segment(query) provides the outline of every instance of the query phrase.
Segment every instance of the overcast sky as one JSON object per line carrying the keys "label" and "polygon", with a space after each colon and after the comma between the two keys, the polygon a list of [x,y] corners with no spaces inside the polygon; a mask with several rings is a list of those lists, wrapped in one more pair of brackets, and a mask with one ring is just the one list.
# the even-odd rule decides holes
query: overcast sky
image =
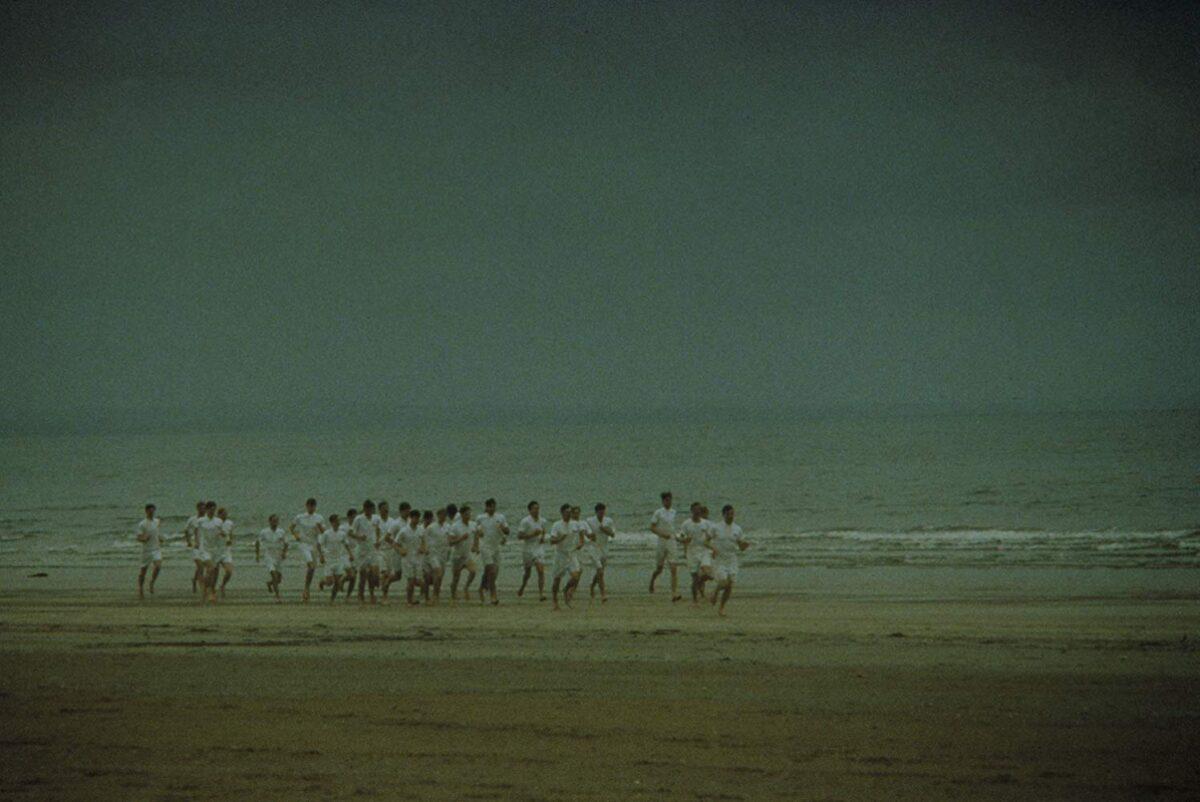
{"label": "overcast sky", "polygon": [[449,413],[539,408],[633,412],[655,409],[1100,408],[1200,404],[1200,17],[1194,3],[1122,10],[1105,4],[734,3],[730,4],[273,2],[5,3],[0,9],[0,274],[4,426],[10,430],[210,420],[367,421],[412,409]]}

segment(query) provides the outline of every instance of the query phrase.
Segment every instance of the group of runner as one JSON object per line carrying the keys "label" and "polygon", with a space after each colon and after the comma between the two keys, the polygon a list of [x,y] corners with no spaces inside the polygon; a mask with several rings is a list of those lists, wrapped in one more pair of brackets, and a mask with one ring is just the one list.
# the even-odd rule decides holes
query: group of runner
{"label": "group of runner", "polygon": [[[438,604],[447,572],[450,576],[449,599],[457,601],[462,579],[462,600],[469,600],[473,581],[480,576],[477,592],[480,603],[499,604],[497,585],[501,550],[513,533],[493,498],[484,502],[484,512],[475,518],[468,503],[421,511],[403,502],[393,518],[388,502],[365,500],[359,508],[349,508],[344,517],[317,513],[317,500],[311,497],[285,529],[277,515],[272,515],[254,540],[255,562],[265,564],[267,591],[281,603],[282,565],[289,554],[298,554],[306,569],[302,601],[310,600],[314,578],[319,592],[329,589],[331,604],[341,594],[350,601],[356,588],[360,603],[376,603],[377,590],[386,604],[393,584],[403,581],[407,605]],[[546,521],[537,501],[531,501],[514,534],[521,546],[523,577],[516,596],[523,597],[535,574],[539,599],[546,602],[546,574],[550,571],[552,610],[571,605],[585,569],[591,569],[590,595],[608,601],[605,573],[608,562],[608,543],[618,535],[604,503],[597,503],[591,516],[583,520],[580,506],[560,505],[558,521]],[[725,504],[720,521],[709,521],[707,506],[693,502],[688,517],[678,526],[671,492],[663,492],[662,505],[651,517],[650,530],[656,537],[656,558],[648,589],[653,594],[660,575],[669,569],[672,601],[680,601],[678,567],[683,564],[691,575],[692,604],[708,599],[723,616],[738,571],[738,554],[750,545],[734,520],[735,508]],[[191,588],[206,602],[216,602],[233,576],[234,524],[226,509],[211,501],[200,501],[185,526],[184,539],[195,566]],[[142,564],[138,579],[138,598],[143,598],[147,572],[151,594],[162,565],[162,542],[155,505],[148,504],[135,536],[142,546]],[[709,580],[717,584],[710,598],[704,589]]]}

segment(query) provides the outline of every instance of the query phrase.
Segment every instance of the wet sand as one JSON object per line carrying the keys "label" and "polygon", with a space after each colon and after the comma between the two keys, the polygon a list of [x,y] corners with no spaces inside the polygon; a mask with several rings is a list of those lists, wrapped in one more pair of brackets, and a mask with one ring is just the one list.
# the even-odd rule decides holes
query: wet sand
{"label": "wet sand", "polygon": [[1200,592],[1187,592],[1185,574],[1164,591],[1107,581],[1064,587],[1050,575],[980,590],[978,581],[946,582],[923,570],[893,569],[882,591],[867,572],[834,571],[802,589],[767,571],[734,596],[728,620],[645,594],[638,579],[617,580],[613,600],[552,615],[539,601],[513,599],[511,574],[502,578],[505,603],[496,608],[465,604],[428,609],[267,602],[253,569],[235,578],[237,589],[216,608],[193,604],[182,568],[164,573],[157,597],[143,605],[129,599],[128,571],[60,571],[40,580],[19,569],[0,569],[0,712],[0,796],[7,798],[319,798],[362,796],[456,799],[933,799],[1069,799],[1194,798],[1200,794]]}

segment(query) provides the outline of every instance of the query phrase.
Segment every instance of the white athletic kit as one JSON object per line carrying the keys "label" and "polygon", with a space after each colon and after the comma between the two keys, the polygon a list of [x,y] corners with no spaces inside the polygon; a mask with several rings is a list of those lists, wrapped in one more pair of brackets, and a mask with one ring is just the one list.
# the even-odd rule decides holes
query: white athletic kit
{"label": "white athletic kit", "polygon": [[351,567],[350,554],[347,549],[349,528],[348,524],[342,523],[336,531],[329,527],[321,536],[321,546],[326,559],[324,575],[327,578],[344,575]]}
{"label": "white athletic kit", "polygon": [[146,536],[145,540],[141,542],[142,549],[141,566],[145,567],[162,560],[161,541],[159,530],[160,519],[156,518],[150,519],[143,518],[137,528],[137,534]]}
{"label": "white athletic kit", "polygon": [[378,522],[380,538],[380,556],[381,568],[395,575],[399,575],[402,570],[401,560],[398,553],[392,545],[399,530],[405,523],[399,518],[389,518],[385,520],[380,518]]}
{"label": "white athletic kit", "polygon": [[372,520],[365,515],[357,515],[350,527],[353,534],[362,539],[353,539],[354,544],[355,562],[359,571],[378,566],[378,552],[375,545],[376,537],[376,530]]}
{"label": "white athletic kit", "polygon": [[711,553],[705,542],[711,530],[711,523],[704,519],[697,521],[689,518],[681,525],[678,536],[681,541],[685,538],[691,538],[685,545],[686,563],[689,573],[695,574],[700,572],[702,568],[711,566],[712,562]]}
{"label": "white athletic kit", "polygon": [[423,556],[419,552],[423,534],[423,527],[419,524],[415,528],[406,523],[399,528],[397,535],[397,543],[405,552],[402,558],[402,573],[412,579],[419,579],[423,574]]}
{"label": "white athletic kit", "polygon": [[546,528],[544,519],[539,518],[535,520],[530,514],[523,518],[518,526],[518,534],[527,535],[533,532],[541,532],[538,537],[522,540],[522,553],[523,565],[527,568],[531,568],[534,564],[545,565],[545,547],[544,543]]}
{"label": "white athletic kit", "polygon": [[444,568],[449,560],[449,546],[447,541],[449,533],[449,524],[440,524],[436,520],[424,528],[424,535],[428,552],[424,557],[424,568],[429,571],[436,571]]}
{"label": "white athletic kit", "polygon": [[296,515],[293,521],[293,526],[298,537],[296,547],[305,563],[315,565],[317,560],[314,554],[320,532],[325,526],[325,520],[321,514],[315,512],[310,514],[306,511]]}
{"label": "white athletic kit", "polygon": [[264,565],[268,574],[281,571],[281,565],[284,559],[284,549],[288,542],[288,534],[281,528],[273,528],[268,527],[261,530],[258,536],[258,541]]}
{"label": "white athletic kit", "polygon": [[231,568],[234,563],[232,553],[232,537],[234,530],[234,522],[227,519],[222,524],[221,528],[222,538],[222,550],[217,562],[225,563]]}
{"label": "white athletic kit", "polygon": [[710,543],[716,549],[716,555],[713,560],[716,578],[718,582],[736,578],[738,571],[738,559],[739,549],[738,544],[745,540],[741,527],[737,523],[727,524],[722,520],[713,526]]}
{"label": "white athletic kit", "polygon": [[197,532],[199,547],[198,559],[205,563],[216,562],[224,547],[221,519],[214,517],[210,518],[206,516],[197,524]]}
{"label": "white athletic kit", "polygon": [[190,555],[193,560],[197,560],[202,559],[200,555],[202,550],[199,535],[199,524],[203,517],[199,515],[193,515],[188,520],[185,526],[185,532],[187,539],[191,544]]}
{"label": "white athletic kit", "polygon": [[651,526],[667,530],[672,536],[666,540],[655,533],[656,545],[656,564],[660,565],[664,563],[678,564],[678,545],[675,539],[675,526],[676,510],[660,507],[653,515],[651,519]]}
{"label": "white athletic kit", "polygon": [[569,573],[574,573],[580,571],[577,549],[579,530],[574,521],[566,522],[560,520],[554,524],[550,532],[550,539],[553,540],[559,536],[563,536],[562,540],[554,544],[555,548],[555,557],[553,571],[553,577],[556,579]]}
{"label": "white athletic kit", "polygon": [[505,536],[501,527],[507,525],[505,517],[501,512],[490,515],[485,513],[478,518],[476,523],[481,533],[480,548],[480,562],[484,567],[499,564],[500,547]]}
{"label": "white athletic kit", "polygon": [[607,564],[608,555],[607,550],[608,542],[611,537],[604,529],[615,533],[615,528],[611,517],[605,516],[602,522],[597,516],[593,515],[587,519],[586,524],[592,537],[584,548],[585,556],[593,567],[599,569],[604,568]]}
{"label": "white athletic kit", "polygon": [[449,529],[453,537],[460,537],[467,534],[466,539],[452,546],[452,565],[456,570],[464,568],[477,573],[478,565],[475,558],[476,556],[471,550],[474,536],[477,530],[477,523],[473,520],[466,524],[458,516]]}

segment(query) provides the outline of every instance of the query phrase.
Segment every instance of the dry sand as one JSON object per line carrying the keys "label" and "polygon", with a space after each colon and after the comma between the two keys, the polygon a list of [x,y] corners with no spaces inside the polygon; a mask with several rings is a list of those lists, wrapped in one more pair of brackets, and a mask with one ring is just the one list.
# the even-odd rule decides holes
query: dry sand
{"label": "dry sand", "polygon": [[44,580],[0,568],[0,712],[0,795],[4,798],[319,798],[358,796],[459,799],[1117,799],[1200,798],[1200,592],[1149,592],[1100,578],[1085,588],[1064,589],[1059,571],[982,590],[970,576],[957,584],[927,570],[835,571],[799,589],[780,572],[734,596],[729,620],[648,596],[629,578],[606,606],[587,604],[554,616],[536,601],[512,599],[511,575],[501,578],[506,604],[410,609],[268,603],[252,569],[236,577],[239,589],[215,609],[193,605],[182,568],[164,575],[157,598],[142,605],[130,600],[129,572],[57,572]]}

